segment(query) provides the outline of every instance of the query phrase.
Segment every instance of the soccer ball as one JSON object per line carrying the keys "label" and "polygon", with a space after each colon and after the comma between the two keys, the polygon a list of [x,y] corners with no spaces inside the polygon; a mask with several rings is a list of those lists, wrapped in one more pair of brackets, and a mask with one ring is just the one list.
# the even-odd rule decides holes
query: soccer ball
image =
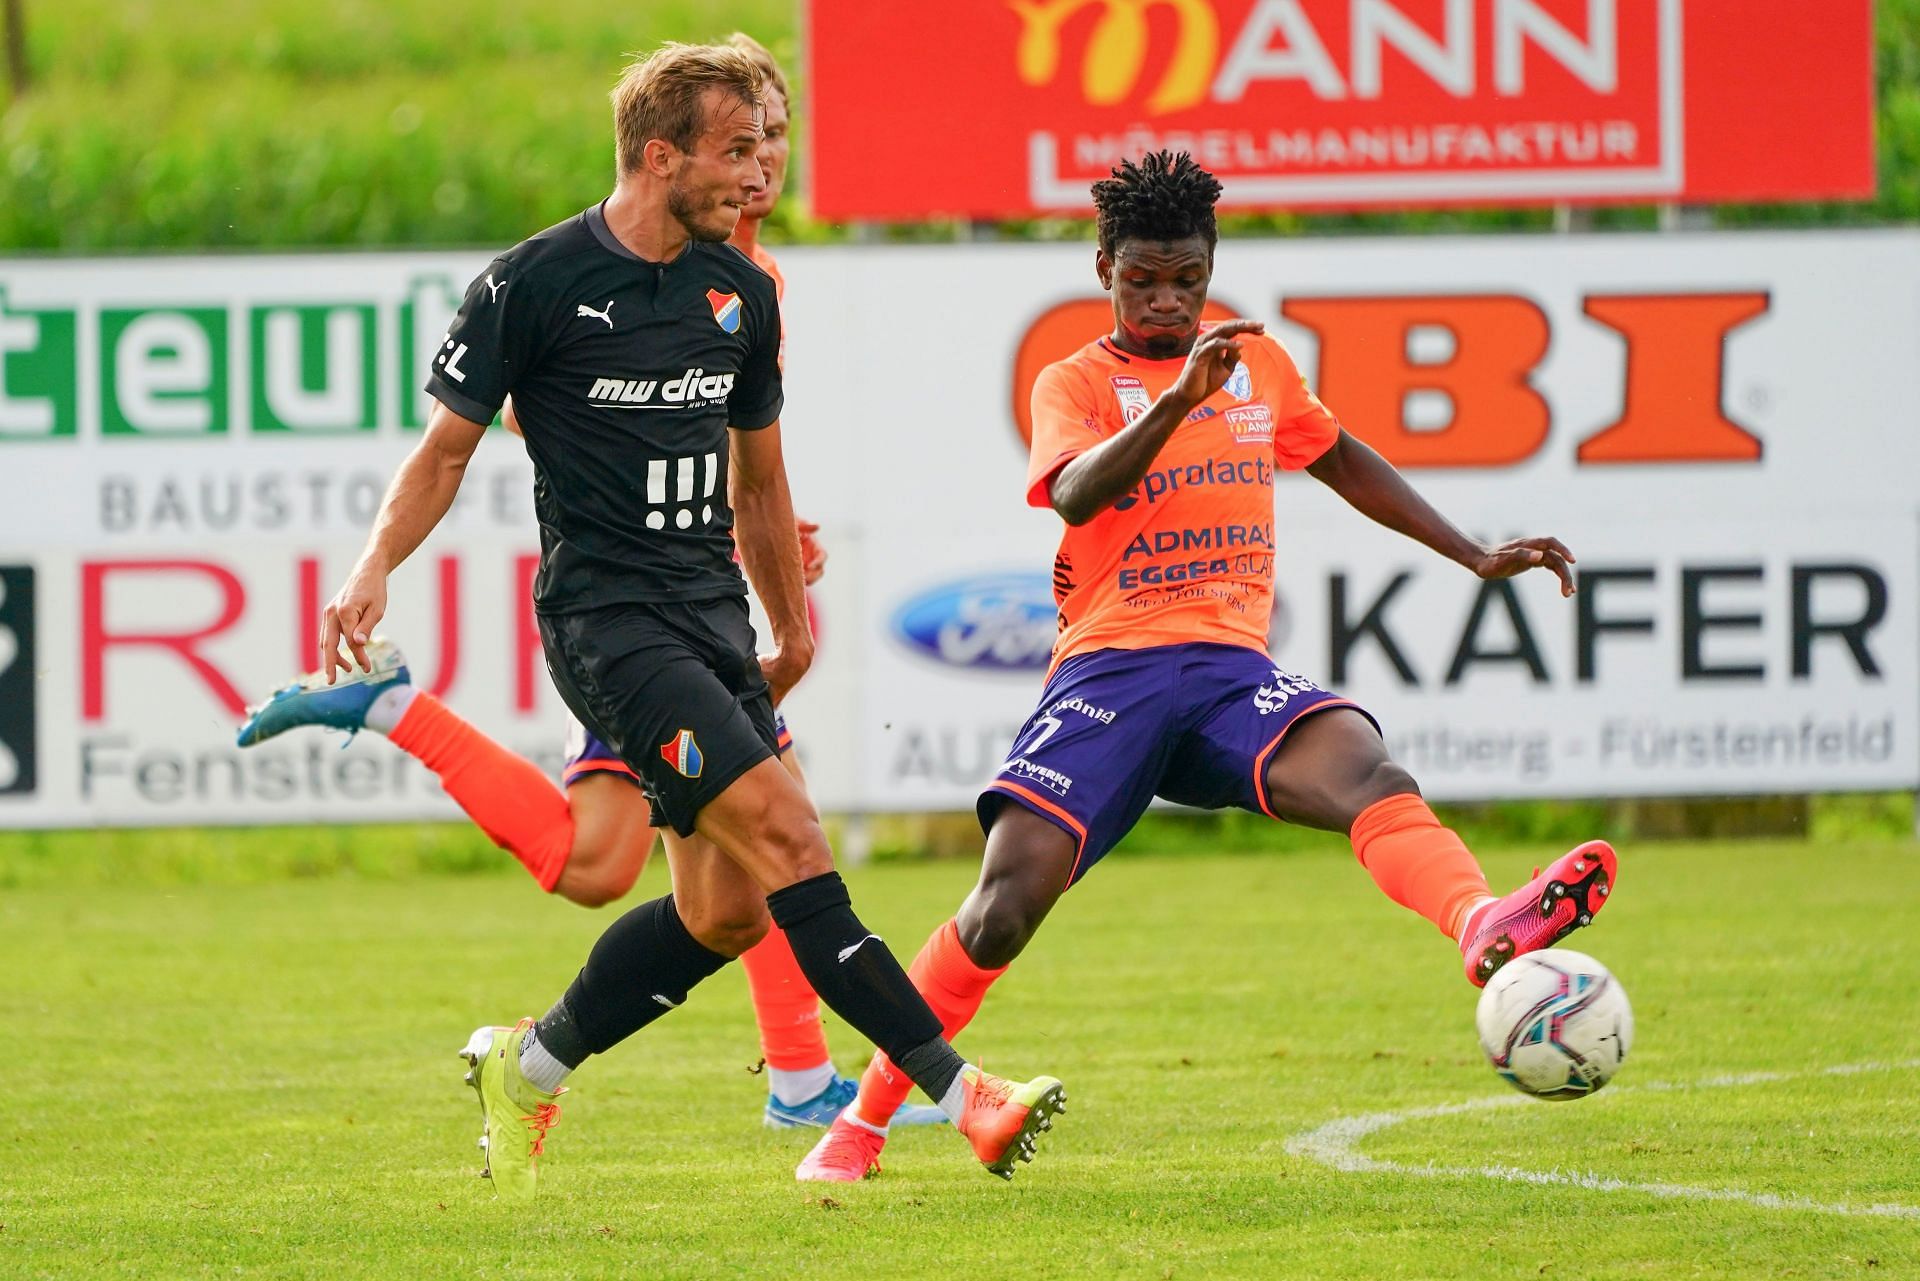
{"label": "soccer ball", "polygon": [[1525,954],[1505,964],[1486,984],[1477,1006],[1476,1025],[1480,1044],[1497,1072],[1521,1091],[1538,1098],[1557,1101],[1584,1097],[1600,1089],[1615,1074],[1631,1047],[1634,1019],[1625,990],[1602,963],[1586,955],[1561,948]]}

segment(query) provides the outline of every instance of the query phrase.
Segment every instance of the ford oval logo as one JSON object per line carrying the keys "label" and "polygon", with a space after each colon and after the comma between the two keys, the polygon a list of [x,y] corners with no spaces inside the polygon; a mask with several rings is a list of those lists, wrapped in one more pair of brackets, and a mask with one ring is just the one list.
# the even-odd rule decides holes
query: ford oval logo
{"label": "ford oval logo", "polygon": [[893,630],[904,643],[926,656],[951,666],[1006,671],[1046,670],[1058,627],[1049,577],[1038,573],[1012,573],[971,578],[937,586],[910,599],[894,614]]}

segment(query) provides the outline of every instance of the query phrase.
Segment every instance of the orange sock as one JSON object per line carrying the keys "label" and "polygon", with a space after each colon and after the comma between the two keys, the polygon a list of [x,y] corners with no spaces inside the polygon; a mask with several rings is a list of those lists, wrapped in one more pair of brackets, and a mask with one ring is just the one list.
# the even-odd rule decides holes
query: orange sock
{"label": "orange sock", "polygon": [[1491,897],[1482,870],[1456,833],[1442,825],[1421,796],[1409,793],[1389,797],[1367,807],[1355,820],[1350,835],[1358,859],[1389,898],[1427,918],[1451,938],[1458,938],[1468,912],[1482,899]]}
{"label": "orange sock", "polygon": [[[950,1041],[973,1019],[989,987],[1005,972],[1005,968],[989,970],[976,966],[959,941],[956,922],[951,919],[936,930],[910,965],[909,976],[943,1026],[943,1035]],[[858,1118],[873,1126],[884,1128],[914,1087],[912,1081],[882,1052],[876,1052],[862,1079],[856,1106]]]}
{"label": "orange sock", "polygon": [[515,855],[545,891],[553,891],[571,852],[574,828],[567,797],[536,765],[494,741],[425,691],[416,694],[388,738],[439,776],[445,790],[497,845]]}
{"label": "orange sock", "polygon": [[787,937],[778,926],[772,926],[763,940],[738,958],[745,969],[760,1034],[763,1056],[769,1068],[785,1071],[812,1069],[830,1060],[817,997],[800,968]]}

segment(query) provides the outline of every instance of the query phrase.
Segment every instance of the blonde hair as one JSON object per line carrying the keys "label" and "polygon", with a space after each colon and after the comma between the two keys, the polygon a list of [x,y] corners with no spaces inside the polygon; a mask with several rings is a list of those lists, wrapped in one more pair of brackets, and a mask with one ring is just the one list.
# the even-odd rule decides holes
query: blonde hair
{"label": "blonde hair", "polygon": [[767,86],[779,94],[785,106],[792,108],[792,96],[782,68],[767,48],[751,36],[743,32],[736,31],[726,38],[723,45],[741,50],[751,57]]}
{"label": "blonde hair", "polygon": [[762,107],[767,80],[754,56],[740,47],[693,45],[670,42],[629,64],[611,94],[614,114],[617,168],[622,175],[640,169],[646,143],[658,138],[688,152],[708,124],[704,109],[707,91],[714,88],[755,108]]}

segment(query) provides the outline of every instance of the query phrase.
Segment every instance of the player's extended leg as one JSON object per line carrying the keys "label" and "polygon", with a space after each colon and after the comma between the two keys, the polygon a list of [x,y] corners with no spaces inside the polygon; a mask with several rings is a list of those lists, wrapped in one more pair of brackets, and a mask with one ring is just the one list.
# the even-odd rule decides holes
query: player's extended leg
{"label": "player's extended leg", "polygon": [[1476,860],[1456,833],[1439,823],[1408,773],[1391,760],[1379,732],[1367,718],[1352,708],[1331,707],[1304,717],[1291,727],[1265,766],[1264,783],[1269,811],[1284,820],[1349,834],[1358,859],[1388,897],[1427,918],[1461,946],[1468,978],[1479,986],[1511,957],[1549,945],[1590,921],[1608,897],[1618,869],[1612,848],[1599,841],[1584,843],[1503,899],[1494,899]]}
{"label": "player's extended leg", "polygon": [[643,870],[656,838],[648,800],[634,780],[606,771],[593,771],[570,778],[567,789],[573,833],[569,853],[551,892],[582,906],[599,907],[626,896]]}
{"label": "player's extended leg", "polygon": [[[291,729],[309,725],[381,733],[438,775],[445,790],[496,844],[512,854],[545,890],[567,893],[561,886],[575,850],[576,824],[568,799],[540,767],[493,740],[435,697],[413,686],[403,653],[390,640],[376,637],[366,648],[372,672],[354,671],[330,687],[317,671],[298,678],[252,710],[236,737],[240,748],[253,747]],[[597,892],[593,880],[609,885],[620,878],[609,867],[605,877],[574,876],[587,902]]]}
{"label": "player's extended leg", "polygon": [[[988,835],[980,878],[954,918],[936,929],[913,961],[909,974],[941,1022],[945,1036],[951,1041],[973,1020],[988,990],[1024,948],[1066,888],[1079,850],[1076,840],[1054,824],[1019,805],[1003,804]],[[909,1094],[912,1084],[882,1053],[877,1053],[862,1078],[855,1116],[870,1126],[885,1129]]]}
{"label": "player's extended leg", "polygon": [[[1017,1157],[1030,1159],[1039,1124],[1058,1107],[1060,1082],[1044,1077],[1022,1085],[996,1079],[965,1063],[939,1033],[939,1023],[882,941],[858,920],[807,795],[774,759],[773,715],[743,601],[724,599],[689,607],[626,606],[539,620],[551,671],[570,710],[644,776],[665,818],[681,837],[698,833],[719,848],[765,895],[765,910],[781,925],[809,982],[830,1007],[889,1052],[945,1109],[991,1171],[1006,1175]],[[480,1075],[483,1106],[504,1093],[511,1102],[488,1108],[488,1117],[549,1098],[569,1073],[684,1001],[689,990],[730,958],[696,938],[688,925],[710,919],[714,905],[690,899],[683,911],[671,894],[622,915],[598,940],[577,980],[520,1043],[519,1051],[497,1076]],[[533,1170],[532,1123],[507,1132],[513,1146],[500,1159]],[[532,1173],[513,1185],[532,1191]]]}
{"label": "player's extended leg", "polygon": [[[915,1083],[937,1099],[990,1171],[1007,1177],[1016,1159],[1031,1159],[1037,1134],[1060,1108],[1060,1082],[1043,1076],[1027,1083],[1006,1082],[965,1063],[939,1033],[938,1022],[881,941],[855,917],[810,803],[784,770],[768,758],[741,775],[698,813],[698,830],[727,858],[700,861],[686,881],[687,907],[679,907],[677,892],[627,912],[599,939],[573,986],[536,1026],[513,1037],[512,1052],[493,1078],[483,1074],[493,1058],[481,1051],[482,1101],[503,1117],[517,1107],[533,1118],[553,1102],[565,1077],[593,1054],[603,1053],[684,1001],[690,989],[759,937],[766,917],[745,918],[743,904],[770,915],[784,927],[809,982],[839,1014],[892,1053]],[[519,1145],[500,1154],[496,1186],[508,1194],[531,1195],[534,1163],[528,1125],[499,1132]]]}
{"label": "player's extended leg", "polygon": [[[1130,829],[1150,801],[1167,762],[1164,729],[1174,708],[1170,685],[1178,659],[1163,651],[1108,651],[1069,659],[1055,671],[997,778],[982,795],[977,806],[987,839],[980,879],[954,918],[936,929],[913,962],[911,974],[950,1038],[971,1021],[991,986],[1025,947],[1064,891]],[[795,1175],[803,1181],[855,1181],[877,1169],[892,1111],[908,1094],[913,1083],[882,1053],[877,1053],[863,1076],[859,1098],[801,1163]]]}
{"label": "player's extended leg", "polygon": [[[765,1118],[769,1126],[825,1124],[831,1121],[808,1119],[822,1107],[836,1115],[849,1100],[837,1097],[835,1087],[839,1079],[831,1062],[817,995],[808,983],[783,932],[771,925],[763,939],[742,955],[768,1077],[769,1097]],[[782,723],[776,725],[782,766],[804,790],[805,776]]]}
{"label": "player's extended leg", "polygon": [[[805,977],[783,931],[770,925],[763,939],[740,955],[756,1016],[768,1086],[763,1122],[770,1128],[826,1127],[853,1101],[858,1082],[838,1074],[831,1060],[818,997]],[[804,790],[807,782],[783,720],[775,721],[780,763]],[[892,1116],[892,1124],[940,1124],[948,1119],[938,1108],[902,1104]]]}
{"label": "player's extended leg", "polygon": [[1060,1082],[1045,1076],[1021,1084],[993,1077],[964,1062],[940,1033],[939,1021],[886,946],[855,915],[810,801],[795,781],[773,761],[762,761],[698,813],[698,828],[767,890],[767,908],[788,938],[807,980],[827,1004],[887,1053],[909,1079],[937,1101],[991,1172],[1010,1178],[1015,1160],[1031,1160],[1036,1140],[1064,1099]]}

